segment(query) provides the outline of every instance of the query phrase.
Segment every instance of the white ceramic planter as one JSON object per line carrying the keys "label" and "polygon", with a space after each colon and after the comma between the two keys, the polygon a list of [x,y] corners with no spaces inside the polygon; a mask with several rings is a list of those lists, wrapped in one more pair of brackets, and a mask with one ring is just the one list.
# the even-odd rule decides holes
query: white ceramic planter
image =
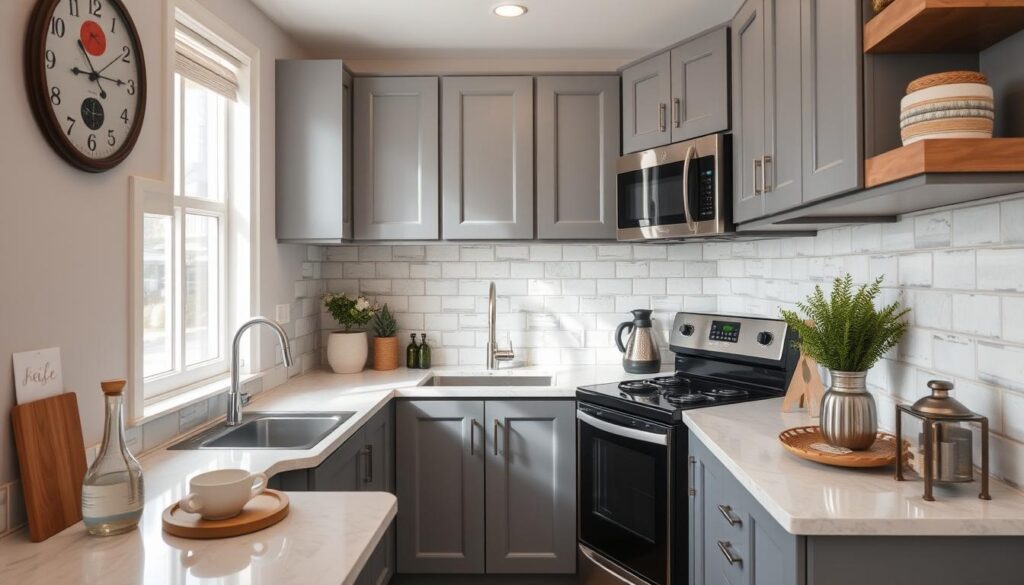
{"label": "white ceramic planter", "polygon": [[357,373],[364,369],[367,361],[368,353],[368,339],[365,331],[353,331],[349,332],[337,331],[329,335],[327,350],[328,361],[333,371],[340,374]]}

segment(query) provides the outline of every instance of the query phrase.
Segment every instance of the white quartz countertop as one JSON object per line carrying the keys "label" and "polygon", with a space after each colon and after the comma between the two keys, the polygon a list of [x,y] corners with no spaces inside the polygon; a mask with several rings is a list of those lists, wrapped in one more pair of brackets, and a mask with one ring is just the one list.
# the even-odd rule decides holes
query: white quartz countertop
{"label": "white quartz countertop", "polygon": [[923,484],[912,472],[907,474],[909,481],[897,482],[894,478],[894,467],[861,470],[832,467],[800,459],[786,451],[778,439],[778,434],[787,428],[819,424],[805,413],[780,413],[781,398],[710,408],[689,410],[684,413],[684,422],[694,434],[723,464],[784,529],[798,535],[893,535],[1024,536],[1024,494],[998,481],[991,481],[991,501],[978,499],[979,481],[950,488],[936,486],[934,503],[922,500]]}
{"label": "white quartz countertop", "polygon": [[[355,412],[353,416],[310,450],[258,450],[232,449],[177,451],[158,449],[140,458],[145,477],[146,503],[140,530],[123,535],[103,538],[88,537],[81,522],[42,543],[29,543],[26,529],[0,540],[0,582],[20,585],[93,583],[136,584],[230,583],[236,585],[272,583],[276,585],[327,583],[334,585],[351,584],[395,514],[395,497],[385,493],[291,493],[291,513],[280,525],[248,536],[212,541],[191,541],[163,535],[160,527],[162,510],[186,495],[189,479],[204,471],[227,468],[240,468],[274,475],[280,471],[316,467],[392,398],[574,398],[576,386],[632,378],[616,366],[553,367],[521,367],[497,372],[451,367],[422,370],[367,371],[343,376],[326,371],[309,372],[255,398],[245,411]],[[551,375],[554,379],[552,386],[496,387],[422,387],[430,375]]]}

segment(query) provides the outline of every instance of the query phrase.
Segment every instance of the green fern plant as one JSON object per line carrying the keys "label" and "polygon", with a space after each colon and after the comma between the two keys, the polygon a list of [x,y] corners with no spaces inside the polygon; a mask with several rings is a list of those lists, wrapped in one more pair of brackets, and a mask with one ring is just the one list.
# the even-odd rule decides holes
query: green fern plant
{"label": "green fern plant", "polygon": [[835,279],[830,297],[826,297],[820,285],[816,286],[814,293],[803,302],[798,302],[797,306],[806,316],[802,317],[793,311],[782,310],[782,316],[789,326],[800,335],[796,344],[804,354],[814,359],[821,365],[832,370],[850,372],[861,372],[869,370],[885,353],[898,344],[907,330],[908,324],[902,318],[911,310],[896,302],[877,310],[874,302],[880,291],[884,276],[877,278],[873,283],[854,289],[852,276],[848,274],[844,277]]}
{"label": "green fern plant", "polygon": [[399,328],[398,324],[393,314],[391,313],[386,303],[375,317],[374,327],[377,337],[391,337],[395,336]]}

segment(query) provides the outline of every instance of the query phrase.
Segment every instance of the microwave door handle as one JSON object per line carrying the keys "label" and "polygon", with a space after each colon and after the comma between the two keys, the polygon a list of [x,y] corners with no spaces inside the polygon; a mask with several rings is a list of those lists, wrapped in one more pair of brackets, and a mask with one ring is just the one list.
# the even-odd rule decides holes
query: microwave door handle
{"label": "microwave door handle", "polygon": [[697,232],[697,227],[692,217],[690,206],[689,181],[690,171],[690,164],[696,148],[692,145],[687,149],[684,161],[683,176],[683,209],[686,223],[692,234]]}
{"label": "microwave door handle", "polygon": [[667,435],[658,434],[620,426],[610,422],[600,419],[581,411],[577,411],[577,416],[578,420],[593,427],[616,436],[664,446],[668,445],[668,439]]}

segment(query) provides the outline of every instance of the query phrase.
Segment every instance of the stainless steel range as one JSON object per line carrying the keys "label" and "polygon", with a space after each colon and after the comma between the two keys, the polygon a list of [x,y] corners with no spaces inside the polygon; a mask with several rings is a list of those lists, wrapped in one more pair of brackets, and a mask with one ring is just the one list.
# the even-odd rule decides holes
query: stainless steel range
{"label": "stainless steel range", "polygon": [[577,390],[580,583],[587,585],[628,584],[678,585],[686,582],[688,563],[688,437],[681,415],[684,410],[783,396],[799,355],[792,347],[793,335],[783,321],[762,318],[678,312],[671,331],[670,347],[675,354],[675,374],[582,387]]}

